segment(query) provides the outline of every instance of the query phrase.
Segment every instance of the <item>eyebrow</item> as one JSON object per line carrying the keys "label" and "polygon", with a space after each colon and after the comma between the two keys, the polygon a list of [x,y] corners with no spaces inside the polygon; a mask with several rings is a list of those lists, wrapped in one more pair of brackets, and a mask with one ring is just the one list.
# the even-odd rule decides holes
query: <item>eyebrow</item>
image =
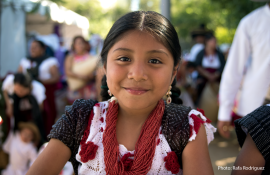
{"label": "eyebrow", "polygon": [[[167,53],[161,50],[152,50],[147,52],[148,54],[151,53],[162,53],[167,55],[168,57],[169,55]],[[118,48],[113,51],[114,52],[120,50],[129,52],[133,53],[134,51],[130,49],[126,48]]]}

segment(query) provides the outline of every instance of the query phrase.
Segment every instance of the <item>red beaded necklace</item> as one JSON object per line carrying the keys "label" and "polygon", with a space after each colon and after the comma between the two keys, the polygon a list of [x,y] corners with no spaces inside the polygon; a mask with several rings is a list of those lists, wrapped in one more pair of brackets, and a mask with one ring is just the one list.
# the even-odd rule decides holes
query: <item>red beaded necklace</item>
{"label": "red beaded necklace", "polygon": [[111,175],[116,174],[114,175],[119,175],[125,174],[123,175],[139,174],[143,175],[147,173],[151,168],[152,162],[155,152],[157,138],[161,124],[164,111],[165,105],[162,99],[161,99],[155,108],[151,113],[147,119],[143,126],[138,140],[136,144],[135,149],[134,160],[132,165],[129,170],[130,171],[125,171],[124,164],[120,158],[119,149],[119,145],[117,141],[116,132],[116,127],[118,111],[119,105],[114,101],[110,102],[108,111],[106,117],[106,128],[104,132],[103,138],[104,154],[105,167],[106,173]]}

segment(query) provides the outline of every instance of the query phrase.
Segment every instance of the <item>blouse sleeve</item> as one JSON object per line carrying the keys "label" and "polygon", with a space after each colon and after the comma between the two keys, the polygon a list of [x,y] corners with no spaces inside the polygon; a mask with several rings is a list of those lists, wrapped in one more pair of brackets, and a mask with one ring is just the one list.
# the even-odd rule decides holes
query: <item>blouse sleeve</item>
{"label": "blouse sleeve", "polygon": [[195,110],[191,110],[188,115],[190,130],[190,134],[189,141],[195,140],[196,137],[202,123],[204,125],[206,132],[208,145],[214,138],[214,132],[216,132],[216,128],[211,125],[211,120],[205,117],[204,112],[203,110],[199,109],[197,110],[199,111]]}
{"label": "blouse sleeve", "polygon": [[270,133],[270,106],[266,105],[258,108],[257,109],[246,116],[242,118],[235,121],[235,129],[237,136],[239,144],[242,147],[246,138],[246,135],[249,133],[256,146],[263,156],[265,160],[270,160],[270,155],[269,153],[270,149],[269,144],[270,146],[270,141],[269,137]]}
{"label": "blouse sleeve", "polygon": [[12,75],[8,75],[3,82],[2,87],[2,91],[6,91],[10,94],[12,94],[14,91],[14,75],[10,74]]}
{"label": "blouse sleeve", "polygon": [[65,110],[65,114],[54,124],[50,133],[48,136],[48,139],[53,139],[51,138],[57,139],[64,143],[71,151],[71,157],[75,157],[78,151],[79,144],[83,134],[85,128],[87,124],[87,120],[93,107],[96,102],[92,100],[84,100],[80,99],[75,101],[72,106],[67,106]]}

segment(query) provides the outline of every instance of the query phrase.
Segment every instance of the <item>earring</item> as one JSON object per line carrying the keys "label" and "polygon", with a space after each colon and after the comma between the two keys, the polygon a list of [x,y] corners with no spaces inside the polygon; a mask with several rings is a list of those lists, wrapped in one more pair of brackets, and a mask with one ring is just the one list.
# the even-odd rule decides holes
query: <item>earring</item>
{"label": "earring", "polygon": [[118,103],[118,101],[116,97],[114,96],[113,95],[110,91],[109,89],[108,92],[108,93],[111,97],[109,101],[111,102],[115,101],[115,103]]}
{"label": "earring", "polygon": [[108,92],[109,96],[112,96],[112,94],[109,89]]}
{"label": "earring", "polygon": [[170,96],[172,94],[171,90],[172,86],[170,86],[167,93],[166,92],[167,98],[167,104],[169,104],[173,101],[172,100]]}

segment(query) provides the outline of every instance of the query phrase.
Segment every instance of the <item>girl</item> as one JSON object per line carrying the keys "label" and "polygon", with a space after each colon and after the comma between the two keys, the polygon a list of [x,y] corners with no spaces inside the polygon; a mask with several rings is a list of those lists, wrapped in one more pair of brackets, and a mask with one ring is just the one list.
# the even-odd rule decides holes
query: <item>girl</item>
{"label": "girl", "polygon": [[18,72],[24,73],[29,72],[33,78],[34,79],[41,82],[45,87],[46,89],[46,98],[44,102],[44,109],[43,118],[45,125],[46,134],[49,134],[53,124],[55,123],[56,116],[57,114],[56,110],[55,97],[56,83],[59,81],[60,75],[58,71],[58,62],[56,58],[48,56],[45,52],[46,46],[43,42],[36,40],[34,40],[31,44],[30,52],[30,56],[21,60]]}
{"label": "girl", "polygon": [[[270,131],[270,104],[267,104],[258,108],[246,116],[233,122],[235,123],[235,129],[237,136],[239,144],[242,148],[235,162],[234,166],[238,168],[238,169],[232,171],[232,175],[270,175],[270,146],[269,148],[270,143],[269,139]],[[244,166],[248,168],[250,167],[256,167],[251,170],[243,169]],[[257,170],[254,169],[257,168]]]}
{"label": "girl", "polygon": [[6,141],[3,146],[3,150],[9,154],[9,164],[6,169],[2,171],[2,175],[25,175],[29,168],[29,161],[31,165],[37,157],[37,152],[36,148],[34,144],[38,143],[40,139],[40,135],[37,127],[35,124],[28,122],[22,122],[20,123],[19,124],[19,132],[10,132],[8,137]]}
{"label": "girl", "polygon": [[[108,95],[112,96],[110,100],[98,103],[91,100],[78,100],[71,106],[66,108],[66,113],[54,126],[49,136],[50,141],[47,147],[39,157],[29,171],[28,175],[41,174],[58,174],[68,159],[72,162],[75,174],[183,174],[213,174],[210,160],[207,145],[213,138],[213,134],[215,130],[202,113],[184,106],[171,103],[171,95],[179,96],[179,93],[171,92],[171,85],[175,77],[181,56],[181,50],[177,34],[171,23],[163,16],[155,12],[138,11],[129,13],[117,20],[106,37],[101,55],[101,60],[104,66],[105,77],[103,78],[102,91],[104,101]],[[161,98],[167,93],[167,105]],[[44,167],[44,164],[49,165],[49,169]],[[205,127],[200,127],[202,123]]]}

